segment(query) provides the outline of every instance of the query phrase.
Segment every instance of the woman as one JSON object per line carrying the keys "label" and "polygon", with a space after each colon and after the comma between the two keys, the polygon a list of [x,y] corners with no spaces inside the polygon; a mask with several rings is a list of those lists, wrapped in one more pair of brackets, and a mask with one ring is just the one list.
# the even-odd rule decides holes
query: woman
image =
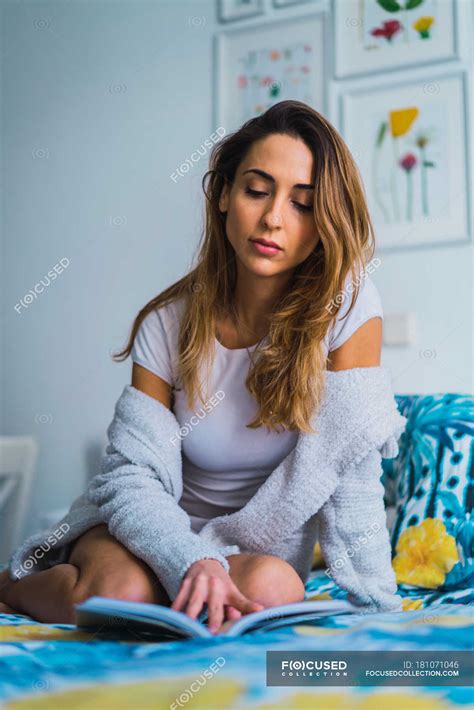
{"label": "woman", "polygon": [[[178,505],[188,513],[194,534],[213,517],[240,510],[295,445],[300,431],[311,432],[310,419],[321,405],[324,371],[379,366],[381,349],[382,309],[377,289],[361,272],[374,254],[373,231],[357,167],[341,136],[321,114],[299,101],[282,101],[215,145],[203,183],[206,200],[206,228],[196,267],[191,272],[150,301],[137,315],[127,347],[115,357],[121,359],[133,354],[132,386],[172,410],[182,428],[183,493]],[[290,563],[272,554],[230,554],[227,566],[216,559],[199,559],[189,566],[173,604],[154,572],[108,532],[107,525],[96,525],[74,541],[67,561],[13,582],[4,571],[0,598],[8,606],[46,622],[73,622],[73,605],[93,594],[170,605],[196,618],[207,603],[210,629],[216,630],[223,621],[269,606],[304,599],[304,583]],[[216,404],[190,428],[188,424],[196,408],[195,395],[204,403],[203,383]]]}

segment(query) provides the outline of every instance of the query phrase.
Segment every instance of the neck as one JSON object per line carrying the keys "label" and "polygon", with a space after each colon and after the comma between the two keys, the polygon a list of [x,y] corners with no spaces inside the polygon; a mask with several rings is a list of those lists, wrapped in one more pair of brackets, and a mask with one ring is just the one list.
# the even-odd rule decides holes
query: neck
{"label": "neck", "polygon": [[257,277],[253,274],[238,278],[234,296],[234,305],[236,317],[241,328],[262,336],[268,332],[269,326],[269,318],[273,307],[286,290],[291,274],[285,273],[272,277]]}

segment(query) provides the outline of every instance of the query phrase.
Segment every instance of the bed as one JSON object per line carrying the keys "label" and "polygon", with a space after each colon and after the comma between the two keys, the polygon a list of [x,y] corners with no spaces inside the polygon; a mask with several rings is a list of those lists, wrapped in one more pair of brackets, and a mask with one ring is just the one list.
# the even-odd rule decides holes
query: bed
{"label": "bed", "polygon": [[[400,412],[407,417],[407,429],[402,435],[397,459],[384,459],[383,481],[386,494],[387,521],[390,532],[394,567],[404,608],[402,612],[334,616],[291,628],[255,633],[236,639],[189,640],[153,642],[125,634],[113,639],[78,631],[74,626],[41,624],[23,616],[0,614],[0,702],[6,710],[29,708],[151,709],[222,710],[250,709],[339,710],[436,710],[474,707],[474,688],[458,686],[388,686],[290,687],[266,685],[266,650],[277,651],[379,651],[472,651],[474,588],[474,522],[472,515],[474,496],[474,397],[458,393],[442,393],[433,395],[395,395]],[[324,571],[324,562],[315,549],[314,567],[306,586],[306,599],[345,599],[347,595]],[[207,680],[201,685],[192,682],[201,677]]]}
{"label": "bed", "polygon": [[[401,585],[404,612],[345,615],[324,618],[308,624],[267,632],[258,632],[236,639],[188,640],[157,642],[138,640],[125,631],[120,639],[111,640],[92,633],[81,632],[71,625],[45,625],[20,615],[0,615],[0,701],[4,709],[107,708],[173,708],[229,710],[248,708],[261,710],[318,708],[370,710],[384,709],[429,710],[471,706],[474,697],[472,688],[427,686],[421,687],[266,687],[266,650],[472,650],[474,589],[445,592],[422,590]],[[321,570],[313,570],[306,586],[306,599],[344,599],[347,595]],[[189,686],[218,659],[218,671],[194,692]]]}

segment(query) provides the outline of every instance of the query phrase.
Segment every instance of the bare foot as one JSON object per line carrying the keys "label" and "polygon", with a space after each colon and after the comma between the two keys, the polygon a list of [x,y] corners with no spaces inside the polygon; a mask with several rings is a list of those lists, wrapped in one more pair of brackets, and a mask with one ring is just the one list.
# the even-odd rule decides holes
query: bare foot
{"label": "bare foot", "polygon": [[13,582],[9,576],[8,570],[3,570],[0,574],[0,613],[9,614],[20,614],[20,612],[14,609],[1,600],[5,598],[4,594],[9,586],[10,587]]}
{"label": "bare foot", "polygon": [[20,613],[5,604],[1,602],[0,603],[0,613],[7,614],[17,614]]}

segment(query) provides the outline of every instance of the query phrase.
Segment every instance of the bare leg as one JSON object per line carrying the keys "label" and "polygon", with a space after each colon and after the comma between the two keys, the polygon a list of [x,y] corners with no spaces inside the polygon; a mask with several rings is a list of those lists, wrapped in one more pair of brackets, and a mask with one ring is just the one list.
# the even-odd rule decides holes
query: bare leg
{"label": "bare leg", "polygon": [[[153,571],[109,534],[106,525],[100,525],[87,532],[76,541],[68,562],[14,581],[10,579],[7,571],[0,573],[0,601],[18,613],[23,613],[45,623],[74,623],[74,604],[94,595],[161,604],[170,607],[170,599]],[[285,561],[273,555],[239,554],[228,557],[231,578],[243,594],[267,607],[304,600],[304,585],[295,570]]]}
{"label": "bare leg", "polygon": [[227,558],[230,566],[229,574],[236,585],[243,594],[254,601],[262,604],[266,607],[274,606],[305,600],[305,587],[301,579],[293,567],[285,561],[275,556],[270,555],[248,554],[243,554],[232,555]]}
{"label": "bare leg", "polygon": [[77,540],[72,550],[68,563],[57,565],[50,569],[27,576],[17,581],[12,581],[3,572],[0,576],[0,600],[20,613],[26,614],[44,623],[74,623],[74,604],[94,595],[105,596],[136,601],[157,603],[168,607],[171,603],[167,594],[156,576],[148,566],[137,558],[109,534],[106,525],[100,525],[88,531]]}
{"label": "bare leg", "polygon": [[[24,614],[41,621],[56,623],[71,623],[64,608],[66,602],[69,598],[79,576],[79,570],[71,564],[61,564],[48,569],[24,577],[16,581],[11,580],[7,573],[2,572],[0,597],[6,604],[14,609],[14,613]],[[6,578],[2,577],[6,574]]]}

